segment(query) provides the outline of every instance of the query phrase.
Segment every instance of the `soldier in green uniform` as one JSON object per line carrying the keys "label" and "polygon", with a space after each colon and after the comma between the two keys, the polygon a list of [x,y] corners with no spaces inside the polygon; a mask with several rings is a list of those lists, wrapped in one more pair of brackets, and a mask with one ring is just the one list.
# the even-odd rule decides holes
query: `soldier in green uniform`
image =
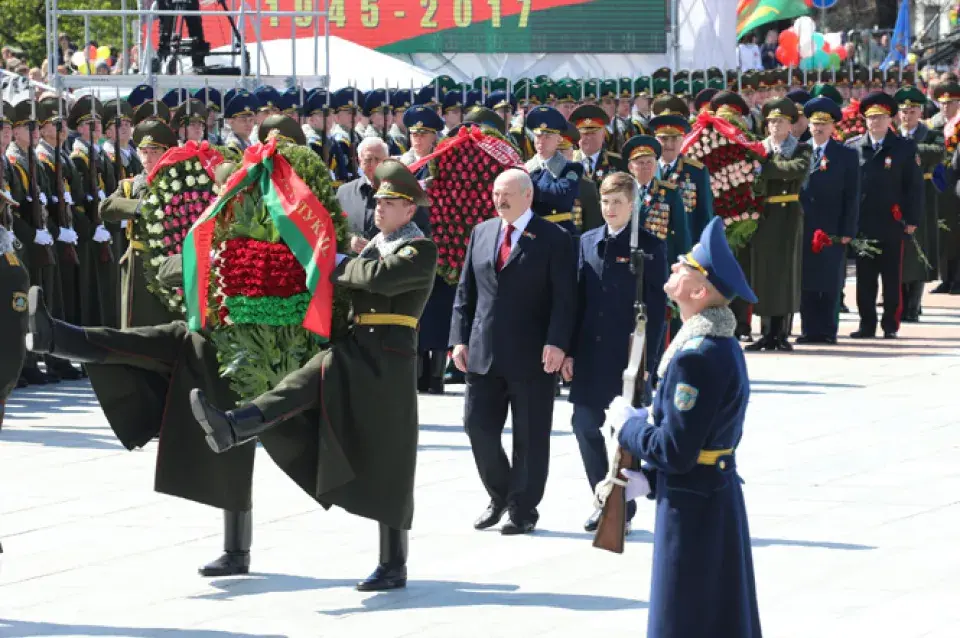
{"label": "soldier in green uniform", "polygon": [[27,291],[29,287],[29,276],[17,253],[19,243],[12,230],[13,214],[10,210],[18,204],[4,191],[5,181],[0,186],[0,350],[3,354],[0,358],[0,428],[2,428],[5,402],[18,383],[25,355],[24,339],[27,329]]}
{"label": "soldier in green uniform", "polygon": [[[594,181],[582,175],[579,181],[579,195],[573,206],[573,222],[577,226],[578,235],[603,225],[604,221],[601,208],[599,191]],[[571,122],[567,122],[567,129],[561,133],[561,139],[557,150],[569,161],[573,161],[574,154],[580,138],[579,131]]]}
{"label": "soldier in green uniform", "polygon": [[142,198],[147,188],[146,177],[166,151],[177,144],[176,137],[171,129],[161,122],[152,121],[139,124],[134,130],[133,138],[144,170],[135,177],[123,180],[115,192],[101,203],[99,214],[104,221],[118,223],[124,220],[128,222],[126,229],[129,246],[121,261],[121,328],[156,325],[179,319],[157,296],[148,289],[144,275],[142,259],[143,244],[141,239],[136,236],[134,220],[138,212]]}
{"label": "soldier in green uniform", "polygon": [[201,100],[192,99],[183,102],[171,112],[171,128],[182,142],[193,141],[199,144],[204,140],[204,129],[207,118],[207,111]]}
{"label": "soldier in green uniform", "polygon": [[[411,221],[418,205],[427,201],[414,176],[396,161],[386,161],[375,172],[379,182],[377,222],[381,231],[356,259],[340,256],[331,281],[351,292],[353,328],[275,388],[241,408],[224,413],[213,407],[235,405],[237,398],[219,375],[215,347],[202,333],[189,331],[183,322],[133,330],[83,329],[50,319],[31,290],[29,347],[100,363],[91,367],[91,379],[111,426],[128,446],[142,444],[162,428],[164,440],[158,451],[157,490],[226,509],[249,507],[254,444],[240,445],[257,437],[286,474],[324,507],[337,506],[380,523],[381,553],[378,568],[357,587],[365,591],[399,588],[406,585],[407,530],[411,529],[418,426],[416,382],[416,325],[435,279],[436,248]],[[203,428],[189,423],[191,408]],[[140,384],[137,402],[128,400]]]}
{"label": "soldier in green uniform", "polygon": [[79,178],[80,192],[74,195],[77,216],[85,215],[87,232],[80,234],[78,244],[80,289],[85,293],[81,298],[82,325],[100,325],[115,326],[119,325],[117,293],[117,264],[112,251],[112,235],[98,215],[99,205],[106,197],[106,162],[103,153],[96,145],[98,123],[103,114],[103,107],[96,98],[86,95],[74,104],[69,113],[68,126],[79,134],[75,140],[70,157]]}
{"label": "soldier in green uniform", "polygon": [[808,173],[813,147],[794,138],[791,133],[792,125],[797,117],[797,107],[793,101],[785,97],[770,100],[763,106],[762,115],[771,133],[763,142],[767,153],[758,180],[758,188],[767,197],[758,228],[750,243],[751,284],[758,297],[754,312],[763,318],[762,337],[745,348],[750,351],[771,350],[792,351],[793,347],[787,340],[790,328],[788,318],[800,309],[803,224],[803,210],[799,200],[799,193]]}
{"label": "soldier in green uniform", "polygon": [[[16,237],[24,247],[21,257],[30,277],[31,285],[40,286],[53,307],[60,311],[60,300],[54,296],[59,292],[57,277],[54,230],[50,223],[46,207],[49,189],[38,159],[34,155],[31,167],[30,155],[39,138],[39,132],[32,113],[36,106],[28,100],[16,104],[12,110],[12,141],[6,150],[6,158],[11,168],[9,183],[12,197],[18,204],[13,219],[12,227]],[[40,384],[59,380],[56,375],[50,374],[52,365],[48,365],[48,374],[40,373],[37,356],[28,353],[22,371],[22,378],[29,383]]]}
{"label": "soldier in green uniform", "polygon": [[[955,168],[944,192],[940,194],[938,204],[938,216],[948,228],[939,231],[939,266],[941,283],[930,292],[934,294],[948,293],[953,294],[960,294],[960,197],[956,192],[957,172]],[[945,125],[960,112],[960,87],[955,80],[939,83],[933,93],[934,100],[940,105],[940,111],[927,121],[927,125],[930,129],[944,133]],[[953,157],[946,157],[947,165],[953,163]]]}
{"label": "soldier in green uniform", "polygon": [[[131,145],[134,113],[134,109],[125,99],[107,101],[104,105],[104,134],[106,138],[103,145],[106,162],[106,192],[114,192],[122,180],[129,178],[142,172],[142,166],[137,155]],[[126,234],[126,219],[118,224],[114,223],[105,224],[112,236],[112,247],[115,260],[118,264],[126,252],[128,245]],[[120,148],[119,156],[115,149]]]}
{"label": "soldier in green uniform", "polygon": [[[54,247],[57,275],[54,281],[55,290],[52,298],[60,303],[54,310],[54,315],[72,322],[79,322],[81,318],[80,301],[78,234],[76,229],[72,194],[79,191],[79,178],[63,146],[67,138],[67,129],[61,118],[59,98],[47,98],[36,106],[40,137],[36,150],[38,165],[50,190],[47,202],[47,211],[51,232],[57,237]],[[48,371],[63,379],[76,380],[82,376],[68,361],[51,358],[47,361]],[[85,220],[81,220],[80,229],[86,232]]]}
{"label": "soldier in green uniform", "polygon": [[933,182],[933,172],[943,161],[945,149],[942,131],[929,129],[921,120],[922,110],[927,100],[920,90],[913,86],[900,89],[893,95],[899,106],[900,136],[916,142],[918,155],[917,160],[922,169],[924,182],[924,204],[915,235],[925,256],[930,263],[929,267],[923,264],[913,242],[905,242],[902,266],[902,294],[903,306],[901,322],[918,322],[922,311],[921,304],[925,283],[935,280],[938,272],[939,236],[938,217],[938,194]]}

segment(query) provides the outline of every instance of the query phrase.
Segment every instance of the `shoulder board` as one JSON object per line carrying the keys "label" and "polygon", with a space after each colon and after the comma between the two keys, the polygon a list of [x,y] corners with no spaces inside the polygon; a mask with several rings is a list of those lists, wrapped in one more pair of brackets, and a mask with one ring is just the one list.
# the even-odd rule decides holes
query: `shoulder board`
{"label": "shoulder board", "polygon": [[704,165],[699,161],[692,158],[683,157],[684,165],[693,167],[699,169],[703,169]]}
{"label": "shoulder board", "polygon": [[676,190],[677,186],[676,184],[669,181],[658,180],[658,185],[669,190]]}
{"label": "shoulder board", "polygon": [[616,159],[622,159],[622,157],[619,153],[615,153],[607,150],[606,155],[609,157]]}

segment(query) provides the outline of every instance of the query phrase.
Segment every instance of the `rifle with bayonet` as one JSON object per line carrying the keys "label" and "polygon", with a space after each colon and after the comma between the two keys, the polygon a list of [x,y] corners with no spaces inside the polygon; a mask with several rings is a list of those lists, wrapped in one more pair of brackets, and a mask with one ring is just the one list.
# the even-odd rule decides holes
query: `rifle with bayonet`
{"label": "rifle with bayonet", "polygon": [[[57,116],[55,120],[55,140],[53,145],[54,155],[54,177],[56,193],[55,209],[57,222],[61,228],[74,229],[72,212],[67,206],[63,175],[61,137],[63,130],[63,97],[57,96]],[[80,261],[75,244],[61,242],[61,260],[74,265],[79,265]]]}
{"label": "rifle with bayonet", "polygon": [[[34,144],[34,137],[37,131],[35,90],[31,83],[30,88],[31,111],[28,123],[27,159],[28,167],[28,202],[33,225],[36,230],[47,230],[47,213],[40,199],[41,194],[38,183],[37,160]],[[34,243],[31,258],[32,264],[41,267],[56,264],[52,246]]]}
{"label": "rifle with bayonet", "polygon": [[[88,124],[89,132],[89,191],[88,198],[89,214],[92,226],[96,229],[102,225],[99,209],[100,201],[100,178],[97,161],[97,150],[95,142],[97,114],[96,109],[97,101],[91,94],[91,118]],[[99,263],[109,263],[113,261],[113,255],[108,242],[100,242]]]}
{"label": "rifle with bayonet", "polygon": [[[634,206],[630,239],[630,267],[636,281],[636,294],[634,303],[635,319],[635,328],[631,337],[628,363],[623,373],[622,395],[634,408],[648,404],[646,376],[646,335],[647,313],[643,297],[644,262],[653,258],[639,248],[640,219],[638,201]],[[617,553],[624,553],[627,521],[626,480],[621,474],[622,469],[634,469],[635,461],[632,455],[614,442],[616,449],[605,483],[606,489],[597,491],[602,509],[593,543],[594,547]],[[606,493],[604,497],[599,495],[601,491]]]}

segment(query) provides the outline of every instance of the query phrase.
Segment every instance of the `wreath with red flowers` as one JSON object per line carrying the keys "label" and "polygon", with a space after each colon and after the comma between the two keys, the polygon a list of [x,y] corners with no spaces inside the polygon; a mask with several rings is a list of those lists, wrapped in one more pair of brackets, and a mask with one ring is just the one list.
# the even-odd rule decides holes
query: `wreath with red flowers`
{"label": "wreath with red flowers", "polygon": [[[259,184],[255,182],[231,195],[215,220],[206,313],[212,329],[210,337],[216,348],[222,377],[227,378],[242,403],[272,389],[288,374],[300,368],[330,342],[346,332],[349,299],[345,291],[333,289],[329,340],[304,326],[306,316],[317,300],[308,284],[306,271],[271,218]],[[286,160],[294,173],[309,189],[329,216],[333,227],[337,251],[346,252],[347,224],[334,193],[327,170],[319,156],[309,148],[283,143],[275,152]],[[331,272],[320,272],[319,277],[329,277]],[[239,165],[234,173],[245,169]]]}
{"label": "wreath with red flowers", "polygon": [[484,220],[498,216],[491,196],[494,180],[505,170],[524,166],[515,147],[504,136],[494,129],[465,126],[457,134],[442,141],[435,152],[410,168],[414,171],[429,161],[430,182],[427,192],[431,200],[430,219],[433,239],[438,249],[438,261],[437,274],[448,284],[454,286],[458,284],[470,236],[474,227]]}

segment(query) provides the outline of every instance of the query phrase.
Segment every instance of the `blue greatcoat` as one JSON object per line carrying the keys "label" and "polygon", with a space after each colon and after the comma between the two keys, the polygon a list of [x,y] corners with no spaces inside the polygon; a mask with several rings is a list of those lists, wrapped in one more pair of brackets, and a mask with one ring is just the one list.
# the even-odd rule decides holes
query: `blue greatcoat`
{"label": "blue greatcoat", "polygon": [[804,228],[802,278],[802,291],[820,292],[838,294],[842,286],[846,248],[838,243],[824,249],[818,255],[812,252],[812,241],[814,233],[818,229],[835,237],[856,237],[858,225],[860,193],[860,172],[859,159],[856,152],[831,139],[825,146],[825,162],[821,161],[817,166],[811,166],[809,178],[800,191],[800,199],[804,214]]}
{"label": "blue greatcoat", "polygon": [[691,237],[698,238],[706,226],[714,216],[713,195],[708,171],[702,164],[694,160],[680,156],[669,171],[665,171],[659,166],[661,180],[675,185],[680,193],[686,212]]}
{"label": "blue greatcoat", "polygon": [[727,453],[711,461],[700,458],[701,450],[731,450],[740,442],[749,394],[749,384],[744,355],[734,335],[735,319],[728,308],[714,308],[689,319],[664,356],[661,383],[654,401],[654,424],[640,418],[629,419],[620,432],[619,444],[654,470],[651,482],[657,503],[647,638],[757,638],[761,636],[748,524],[740,480],[735,467],[735,453]]}
{"label": "blue greatcoat", "polygon": [[[537,167],[539,163],[532,160],[526,164],[534,187],[534,197],[531,208],[536,215],[549,219],[553,215],[568,214],[570,218],[556,223],[573,235],[577,235],[577,228],[573,220],[572,214],[576,201],[579,197],[579,188],[580,180],[583,176],[583,166],[574,162],[565,162],[555,175],[548,168],[541,165]],[[552,165],[557,160],[551,160]]]}
{"label": "blue greatcoat", "polygon": [[[636,295],[636,279],[630,269],[630,237],[632,224],[628,224],[617,236],[611,238],[606,226],[590,230],[580,237],[577,315],[571,355],[575,360],[574,376],[569,395],[569,401],[603,411],[622,390],[622,373],[628,362],[630,339],[635,326],[634,302]],[[666,298],[663,287],[668,275],[665,244],[642,228],[639,235],[639,247],[653,258],[645,262],[643,294],[648,316],[646,331],[648,369],[655,370],[664,329]]]}

